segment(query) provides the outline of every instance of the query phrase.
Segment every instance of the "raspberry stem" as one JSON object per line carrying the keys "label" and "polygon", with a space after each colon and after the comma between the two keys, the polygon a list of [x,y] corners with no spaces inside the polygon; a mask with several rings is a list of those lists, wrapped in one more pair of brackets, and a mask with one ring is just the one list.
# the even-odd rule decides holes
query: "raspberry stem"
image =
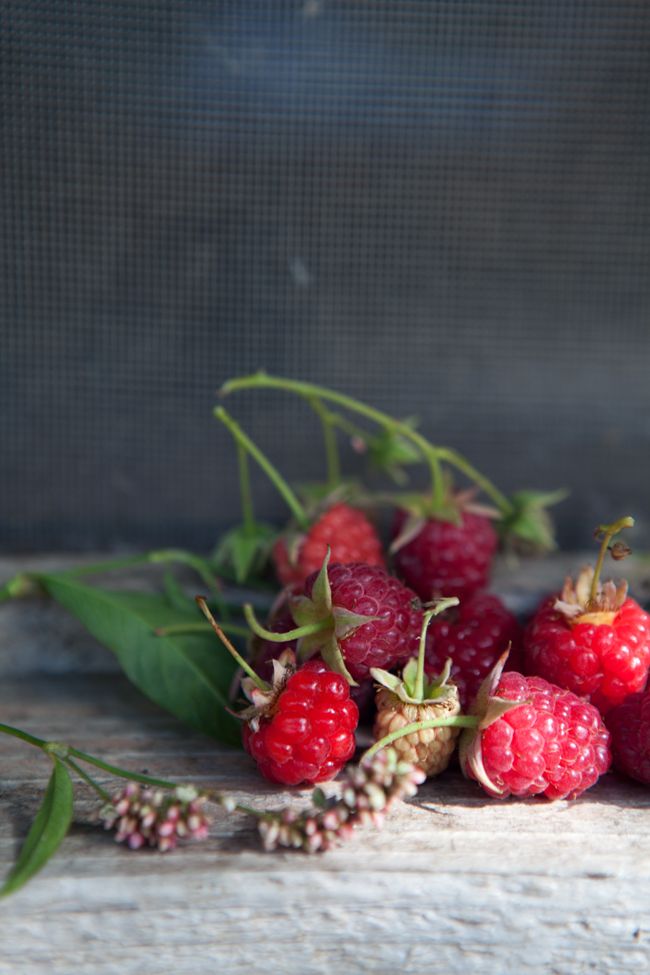
{"label": "raspberry stem", "polygon": [[391,744],[399,738],[424,730],[442,727],[474,728],[478,727],[479,719],[476,715],[460,715],[431,719],[411,723],[385,736],[374,744],[361,756],[360,763],[367,761],[374,756],[377,752]]}
{"label": "raspberry stem", "polygon": [[220,393],[224,396],[236,391],[253,388],[272,388],[294,393],[306,399],[315,398],[333,402],[344,408],[363,416],[389,430],[397,431],[416,445],[431,468],[434,501],[440,500],[438,496],[444,489],[444,484],[438,474],[440,461],[444,460],[458,469],[481,488],[494,502],[503,514],[510,514],[514,507],[503,493],[459,454],[454,450],[436,446],[407,424],[350,396],[311,383],[271,376],[262,371],[249,376],[233,378],[222,385]]}
{"label": "raspberry stem", "polygon": [[340,482],[341,478],[340,460],[334,416],[324,405],[320,399],[312,396],[307,398],[307,402],[318,416],[321,424],[326,457],[327,485],[330,491],[334,490]]}
{"label": "raspberry stem", "polygon": [[287,482],[275,467],[223,407],[216,407],[213,415],[225,425],[235,440],[258,464],[274,485],[293,514],[299,526],[304,530],[309,527],[309,520],[303,507]]}
{"label": "raspberry stem", "polygon": [[245,604],[243,607],[244,616],[250,628],[256,635],[262,639],[277,643],[283,643],[301,639],[301,638],[322,632],[332,625],[330,620],[325,619],[290,630],[279,633],[271,631],[263,627],[256,618],[253,608],[251,604]]}
{"label": "raspberry stem", "polygon": [[240,492],[242,519],[245,532],[249,535],[253,534],[255,530],[255,519],[250,480],[250,473],[248,459],[248,455],[244,447],[239,443],[237,443],[237,455],[239,472]]}
{"label": "raspberry stem", "polygon": [[458,597],[448,597],[436,601],[436,605],[425,611],[423,617],[423,621],[420,635],[418,655],[418,664],[414,689],[413,696],[417,700],[422,701],[424,694],[424,672],[427,630],[431,619],[448,609],[459,604]]}
{"label": "raspberry stem", "polygon": [[593,604],[597,601],[599,584],[605,556],[612,538],[625,528],[630,528],[634,526],[634,519],[630,516],[624,516],[613,523],[609,525],[600,525],[596,530],[595,537],[603,536],[591,584],[589,599],[589,604]]}
{"label": "raspberry stem", "polygon": [[201,596],[196,596],[195,601],[210,624],[219,639],[242,669],[251,679],[258,688],[265,692],[270,691],[270,685],[257,675],[250,665],[238,652],[214,618],[207,605],[205,598]]}

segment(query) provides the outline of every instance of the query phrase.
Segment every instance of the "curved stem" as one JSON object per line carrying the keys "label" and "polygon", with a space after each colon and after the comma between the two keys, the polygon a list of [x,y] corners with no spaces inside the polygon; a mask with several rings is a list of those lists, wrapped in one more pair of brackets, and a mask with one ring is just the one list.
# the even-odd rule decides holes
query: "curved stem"
{"label": "curved stem", "polygon": [[250,474],[248,460],[248,455],[244,447],[239,443],[237,443],[237,454],[239,470],[240,492],[241,505],[243,524],[245,531],[250,535],[254,533],[255,527],[255,520],[250,480]]}
{"label": "curved stem", "polygon": [[590,590],[589,599],[589,603],[593,603],[597,599],[599,583],[606,553],[608,549],[611,539],[623,529],[633,527],[635,522],[631,516],[626,516],[609,525],[603,525],[599,526],[596,532],[596,537],[601,534],[603,535],[598,557],[595,568]]}
{"label": "curved stem", "polygon": [[491,481],[456,451],[447,447],[439,447],[438,452],[439,458],[463,473],[467,478],[475,483],[487,496],[491,498],[504,516],[514,510],[512,503]]}
{"label": "curved stem", "polygon": [[255,684],[259,689],[266,692],[270,690],[270,685],[258,676],[247,661],[242,657],[227,637],[212,615],[204,598],[197,595],[196,600],[197,604],[208,621],[219,639],[242,669]]}
{"label": "curved stem", "polygon": [[111,798],[109,793],[104,789],[72,759],[69,756],[65,761],[66,765],[70,768],[105,801],[110,801]]}
{"label": "curved stem", "polygon": [[175,789],[178,784],[167,780],[158,779],[145,775],[129,771],[110,764],[102,760],[70,746],[68,755],[92,765],[117,777],[164,789]]}
{"label": "curved stem", "polygon": [[435,496],[436,482],[432,458],[446,461],[461,471],[490,497],[505,514],[513,510],[510,501],[483,475],[455,451],[433,445],[415,429],[381,411],[367,405],[351,397],[314,384],[270,376],[262,371],[248,376],[235,378],[226,382],[221,389],[222,396],[242,389],[259,388],[273,388],[295,393],[305,398],[316,397],[322,400],[333,402],[344,408],[363,416],[383,427],[397,431],[416,445],[425,460],[429,461],[434,477],[433,491]]}
{"label": "curved stem", "polygon": [[332,414],[317,397],[308,397],[307,400],[309,404],[319,417],[321,424],[326,456],[327,474],[327,485],[330,490],[334,490],[340,482],[341,475],[339,451],[334,422]]}
{"label": "curved stem", "polygon": [[332,625],[331,621],[326,619],[309,624],[287,631],[280,633],[271,631],[263,627],[256,618],[253,608],[251,604],[245,604],[243,607],[244,616],[251,630],[262,639],[277,643],[284,643],[300,639],[307,636],[318,633],[323,631]]}
{"label": "curved stem", "polygon": [[445,598],[439,599],[434,606],[424,612],[419,642],[418,663],[415,685],[413,696],[417,701],[422,701],[424,694],[424,671],[426,647],[426,639],[428,627],[431,619],[448,609],[459,604],[459,599],[456,597]]}
{"label": "curved stem", "polygon": [[474,728],[478,726],[479,718],[471,715],[458,715],[451,717],[425,720],[418,722],[414,722],[387,735],[375,743],[361,756],[360,763],[367,761],[383,748],[400,738],[423,730],[443,727]]}
{"label": "curved stem", "polygon": [[19,739],[36,747],[43,749],[48,744],[46,740],[39,738],[12,726],[0,723],[0,732]]}
{"label": "curved stem", "polygon": [[290,486],[274,466],[223,407],[216,407],[213,414],[226,426],[237,443],[242,446],[261,468],[274,485],[291,511],[299,525],[303,529],[307,529],[309,522],[305,511]]}

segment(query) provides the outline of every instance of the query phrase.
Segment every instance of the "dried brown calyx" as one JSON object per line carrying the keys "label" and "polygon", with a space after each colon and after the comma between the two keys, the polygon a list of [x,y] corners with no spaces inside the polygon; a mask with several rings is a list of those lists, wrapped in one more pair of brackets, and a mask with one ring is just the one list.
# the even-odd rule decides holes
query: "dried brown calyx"
{"label": "dried brown calyx", "polygon": [[616,583],[612,581],[597,584],[595,598],[590,595],[595,571],[592,566],[586,566],[581,571],[575,581],[568,576],[565,581],[560,598],[556,600],[554,608],[564,616],[573,626],[582,623],[589,623],[593,625],[611,624],[627,597],[628,585],[626,579]]}
{"label": "dried brown calyx", "polygon": [[631,517],[627,516],[609,525],[601,525],[596,529],[595,538],[602,540],[596,566],[587,566],[582,569],[575,582],[571,578],[567,578],[559,598],[554,604],[554,608],[565,617],[572,626],[582,623],[594,625],[612,624],[627,597],[628,585],[626,580],[602,583],[600,578],[606,551],[618,562],[632,552],[626,544],[619,541],[610,546],[611,539],[624,528],[633,527],[634,521]]}

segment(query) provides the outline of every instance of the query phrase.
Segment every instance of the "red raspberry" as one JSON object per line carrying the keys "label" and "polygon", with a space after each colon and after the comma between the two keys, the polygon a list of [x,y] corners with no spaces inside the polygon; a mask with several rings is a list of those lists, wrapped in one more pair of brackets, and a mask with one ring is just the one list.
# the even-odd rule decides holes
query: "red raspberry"
{"label": "red raspberry", "polygon": [[265,715],[244,726],[243,739],[245,748],[253,757],[264,776],[272,781],[287,785],[322,782],[335,777],[355,751],[355,731],[358,721],[358,708],[349,696],[349,686],[343,677],[334,673],[321,661],[309,661],[297,671],[289,676]]}
{"label": "red raspberry", "polygon": [[[328,566],[327,573],[331,594],[331,613],[334,619],[342,622],[344,635],[337,633],[337,643],[349,673],[356,682],[367,680],[371,668],[376,667],[389,670],[417,654],[422,620],[421,605],[416,595],[398,580],[379,567],[360,563],[345,565],[337,564]],[[345,622],[349,614],[378,618],[367,622],[357,621],[350,626]],[[318,573],[314,573],[305,583],[305,597],[311,597]],[[319,636],[311,638],[314,646],[318,646]]]}
{"label": "red raspberry", "polygon": [[550,597],[540,607],[524,633],[525,666],[528,673],[539,675],[589,700],[604,713],[631,694],[642,690],[645,686],[650,665],[650,618],[633,599],[627,597],[613,613],[584,613],[569,618],[557,604],[557,597]]}
{"label": "red raspberry", "polygon": [[332,562],[344,563],[362,562],[371,565],[384,566],[385,562],[379,537],[375,529],[363,512],[344,503],[336,503],[323,513],[304,536],[294,536],[290,541],[284,537],[277,541],[273,550],[273,559],[277,575],[283,585],[303,585],[307,577],[320,569],[329,545]]}
{"label": "red raspberry", "polygon": [[460,605],[433,619],[428,627],[425,667],[428,674],[441,673],[448,658],[452,660],[451,676],[458,689],[461,705],[465,708],[472,702],[483,680],[506,649],[511,645],[507,663],[507,669],[521,670],[520,653],[520,627],[514,615],[508,610],[497,596],[486,593],[476,593],[460,601]]}
{"label": "red raspberry", "polygon": [[644,692],[631,695],[621,704],[611,710],[607,716],[607,724],[612,737],[612,747],[615,767],[625,774],[645,784],[650,786],[650,689]]}
{"label": "red raspberry", "polygon": [[[280,643],[254,636],[251,645],[251,660],[253,668],[264,680],[271,681],[273,676],[272,661],[279,658],[286,649],[296,650],[297,640]],[[289,590],[282,594],[277,601],[265,628],[274,633],[285,633],[295,628],[296,624],[291,614],[288,600],[293,593]],[[372,679],[367,679],[350,688],[350,697],[357,704],[362,718],[369,718],[373,712],[374,696],[374,688]]]}
{"label": "red raspberry", "polygon": [[[499,665],[478,694],[481,701],[477,712],[483,716],[482,728],[464,733],[461,749],[461,766],[467,776],[478,781],[488,794],[501,798],[509,796],[526,797],[542,794],[550,799],[575,798],[597,781],[598,777],[609,769],[611,762],[608,732],[597,709],[570,692],[561,689],[538,677],[525,677],[515,671],[499,675]],[[521,705],[499,713],[497,698],[501,701],[522,701]],[[493,694],[486,688],[488,682],[497,683]]]}
{"label": "red raspberry", "polygon": [[[460,524],[433,518],[426,519],[420,531],[395,551],[394,562],[396,571],[425,603],[440,595],[465,597],[487,585],[492,561],[498,545],[497,535],[489,519],[482,515],[465,510],[460,510]],[[400,509],[396,514],[393,533],[396,540],[405,526],[409,513]]]}

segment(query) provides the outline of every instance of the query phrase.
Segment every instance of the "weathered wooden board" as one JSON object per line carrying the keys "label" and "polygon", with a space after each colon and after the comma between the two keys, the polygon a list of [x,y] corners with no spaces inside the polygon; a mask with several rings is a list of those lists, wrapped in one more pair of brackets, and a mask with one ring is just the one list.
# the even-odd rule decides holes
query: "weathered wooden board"
{"label": "weathered wooden board", "polygon": [[[342,849],[318,858],[289,853],[264,854],[249,821],[217,811],[211,839],[168,855],[125,851],[93,822],[95,799],[80,786],[75,825],[58,854],[26,888],[3,903],[0,915],[0,975],[130,975],[276,972],[291,975],[317,975],[333,970],[386,973],[539,973],[616,975],[650,969],[650,791],[610,774],[578,802],[494,801],[454,772],[424,786],[416,799],[395,809],[382,832],[364,831]],[[40,652],[47,648],[49,673],[5,676],[0,686],[0,718],[41,736],[71,742],[116,763],[153,774],[231,790],[244,802],[276,806],[290,797],[262,783],[244,755],[192,734],[145,700],[118,675],[56,673],[52,662],[66,658],[60,627],[72,635],[81,656],[102,654],[77,626],[54,614],[52,627],[38,636]],[[0,870],[6,872],[28,828],[49,775],[47,760],[27,745],[0,736]],[[29,603],[0,608],[2,657],[29,653],[30,628],[47,607]],[[501,578],[501,589],[524,594],[548,586],[526,571]]]}

